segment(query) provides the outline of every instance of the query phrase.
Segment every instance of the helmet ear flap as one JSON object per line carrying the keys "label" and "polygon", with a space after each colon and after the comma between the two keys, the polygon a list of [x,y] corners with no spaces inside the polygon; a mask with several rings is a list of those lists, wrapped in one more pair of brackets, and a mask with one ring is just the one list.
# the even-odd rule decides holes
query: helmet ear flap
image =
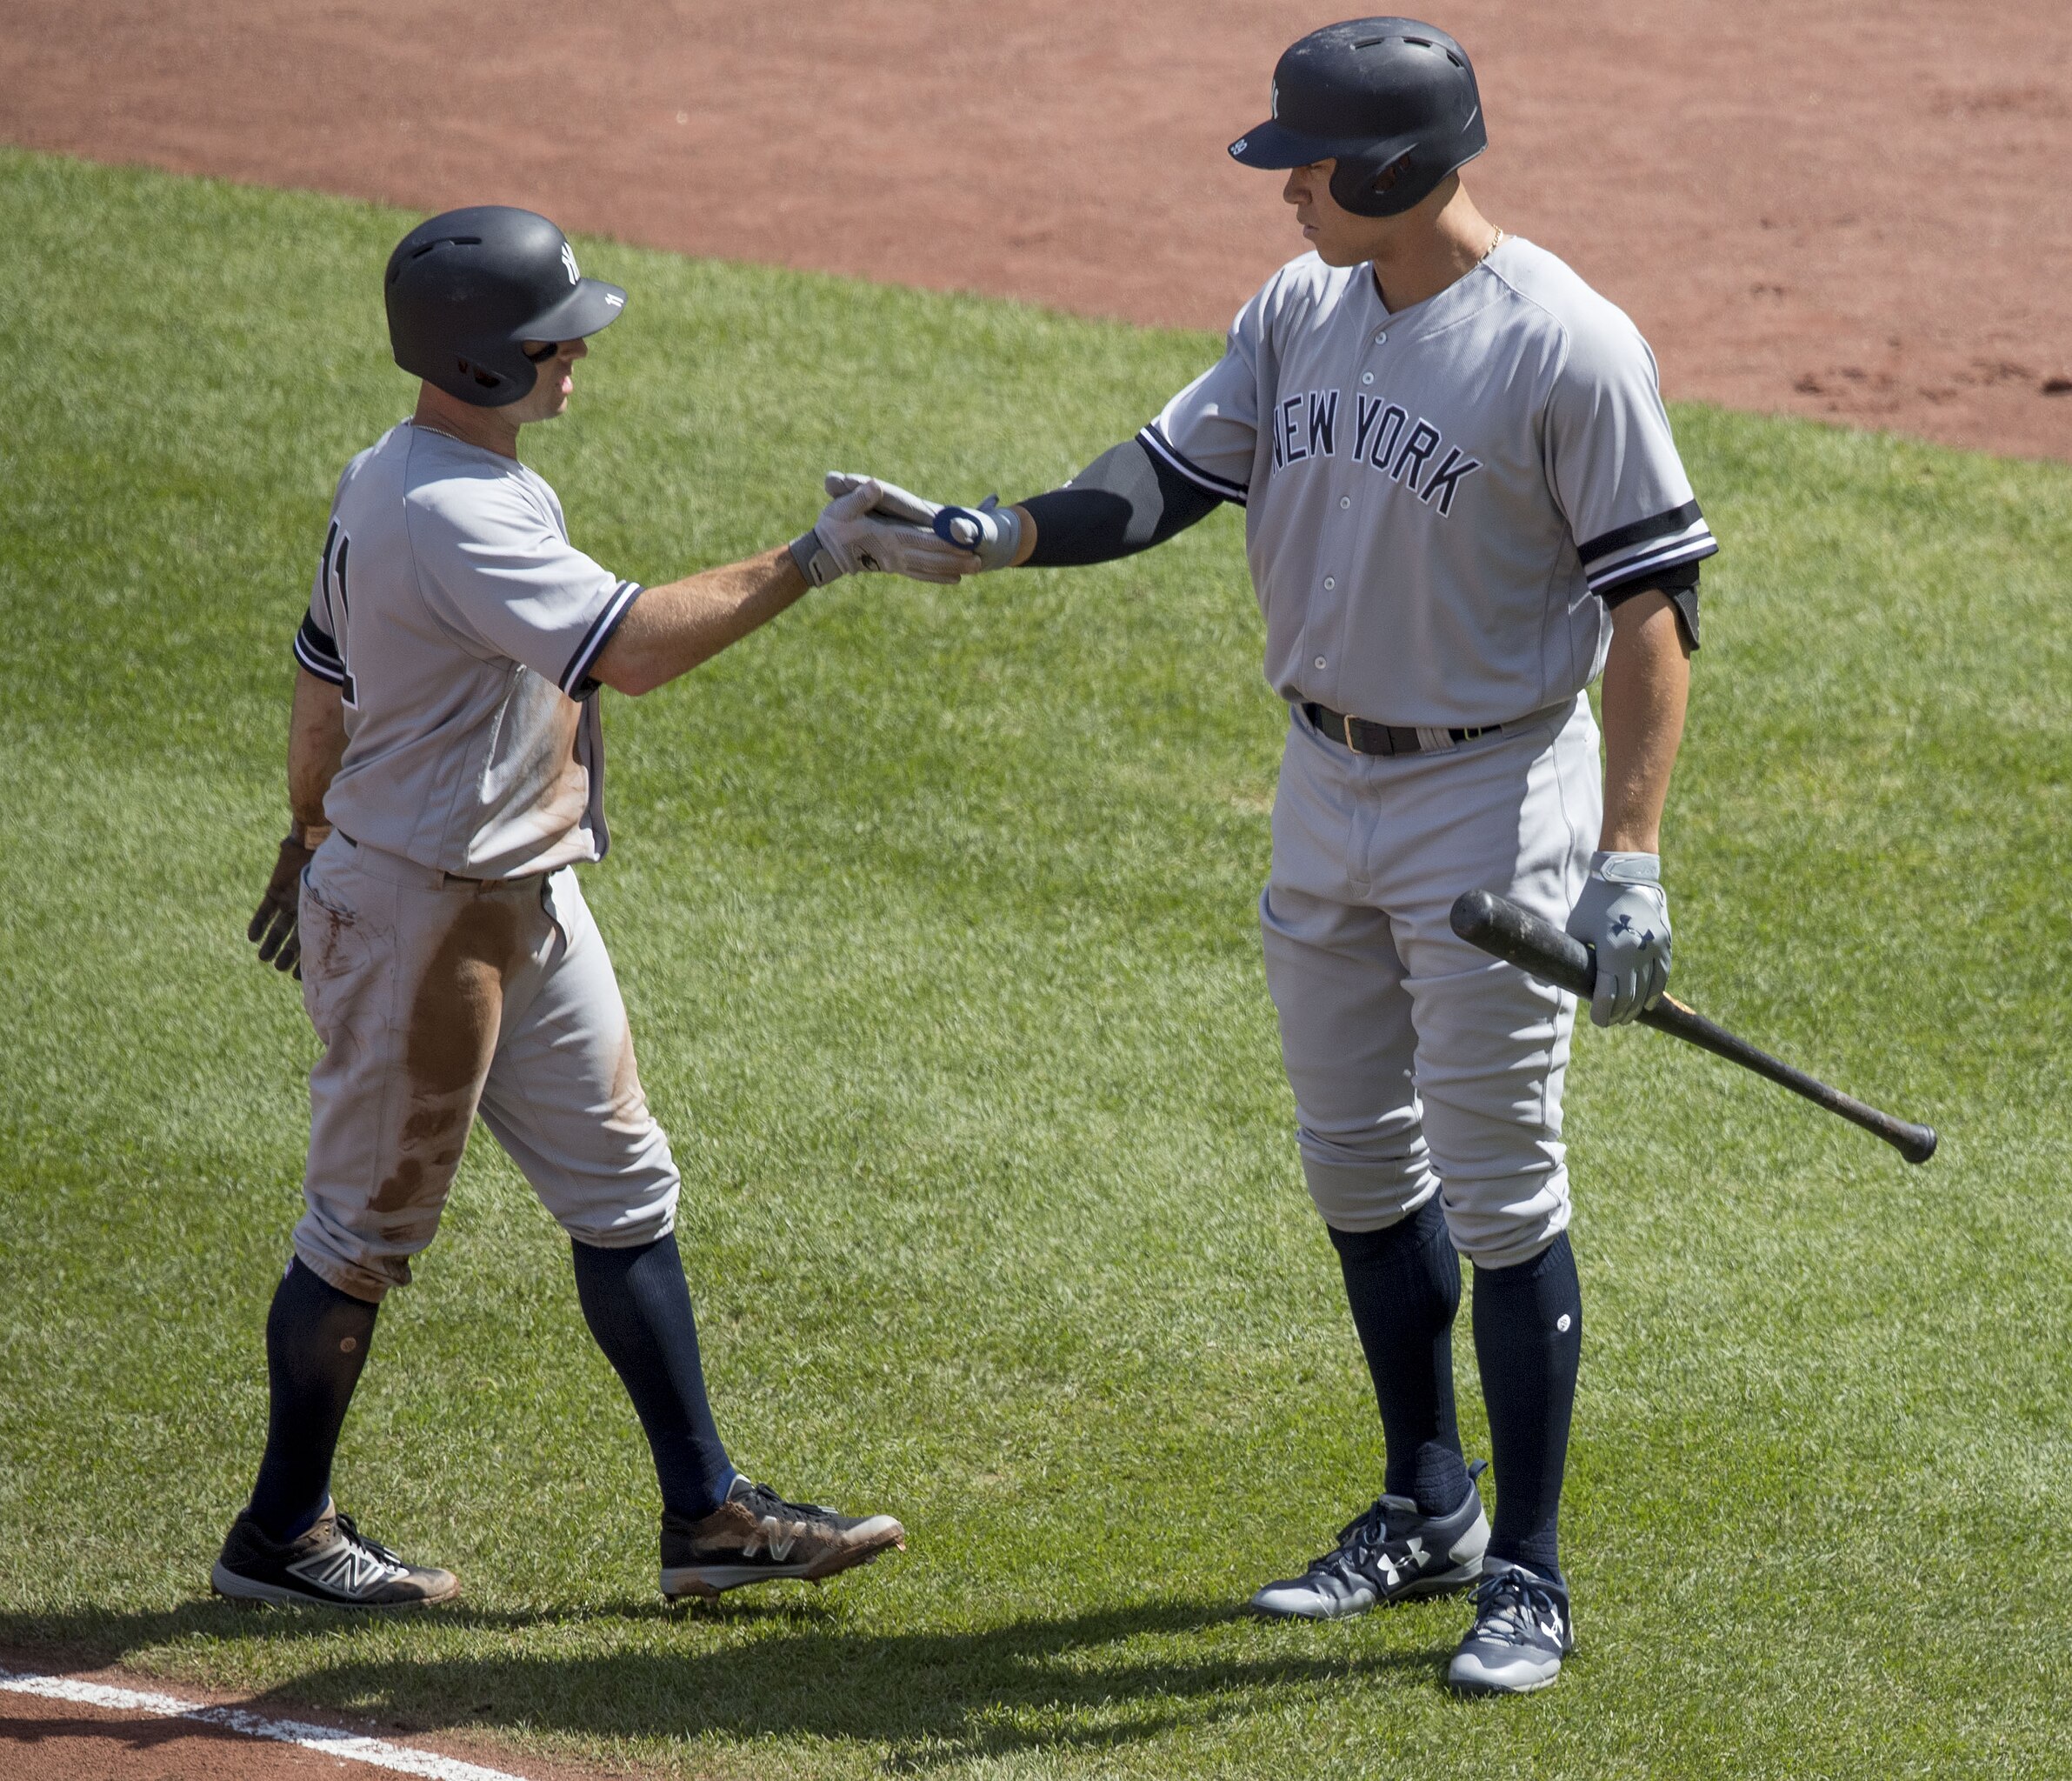
{"label": "helmet ear flap", "polygon": [[1332,196],[1341,208],[1353,214],[1371,217],[1395,215],[1411,208],[1425,195],[1422,190],[1406,194],[1398,192],[1410,172],[1416,152],[1413,147],[1384,161],[1373,155],[1340,155],[1329,183]]}

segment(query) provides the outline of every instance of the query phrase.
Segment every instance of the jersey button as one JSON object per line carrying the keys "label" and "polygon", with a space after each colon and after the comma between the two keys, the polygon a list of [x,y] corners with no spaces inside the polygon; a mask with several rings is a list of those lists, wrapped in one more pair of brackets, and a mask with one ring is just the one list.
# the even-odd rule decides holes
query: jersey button
{"label": "jersey button", "polygon": [[1374,337],[1375,344],[1384,344],[1387,338],[1387,333],[1385,329],[1376,331]]}
{"label": "jersey button", "polygon": [[1363,385],[1370,385],[1375,382],[1374,374],[1370,371],[1362,373],[1361,380]]}
{"label": "jersey button", "polygon": [[1326,590],[1334,590],[1336,584],[1334,577],[1326,577],[1322,584]]}
{"label": "jersey button", "polygon": [[1349,508],[1351,503],[1349,496],[1342,497],[1339,504],[1342,510]]}
{"label": "jersey button", "polygon": [[1318,670],[1325,670],[1327,664],[1326,657],[1320,656],[1315,658],[1315,666]]}

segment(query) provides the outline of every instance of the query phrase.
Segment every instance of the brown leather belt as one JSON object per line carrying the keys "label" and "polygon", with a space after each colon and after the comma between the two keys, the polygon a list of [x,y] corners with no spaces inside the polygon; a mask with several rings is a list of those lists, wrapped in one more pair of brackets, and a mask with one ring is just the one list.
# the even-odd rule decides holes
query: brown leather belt
{"label": "brown leather belt", "polygon": [[[1438,745],[1417,728],[1382,724],[1339,713],[1312,701],[1300,706],[1304,715],[1320,734],[1360,754],[1385,757],[1426,752]],[[1472,728],[1451,728],[1443,732],[1455,744],[1499,733],[1507,726],[1496,724]],[[1439,731],[1429,732],[1435,739]]]}

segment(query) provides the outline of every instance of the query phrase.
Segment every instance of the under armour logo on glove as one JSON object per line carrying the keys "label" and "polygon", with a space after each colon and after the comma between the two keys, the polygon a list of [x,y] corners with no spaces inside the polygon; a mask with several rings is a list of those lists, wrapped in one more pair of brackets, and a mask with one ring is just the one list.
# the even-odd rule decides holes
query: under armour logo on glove
{"label": "under armour logo on glove", "polygon": [[1567,924],[1567,932],[1596,949],[1596,976],[1591,999],[1591,1020],[1600,1026],[1623,1023],[1655,1004],[1666,989],[1671,955],[1671,935],[1664,893],[1659,883],[1659,860],[1655,855],[1599,852]]}

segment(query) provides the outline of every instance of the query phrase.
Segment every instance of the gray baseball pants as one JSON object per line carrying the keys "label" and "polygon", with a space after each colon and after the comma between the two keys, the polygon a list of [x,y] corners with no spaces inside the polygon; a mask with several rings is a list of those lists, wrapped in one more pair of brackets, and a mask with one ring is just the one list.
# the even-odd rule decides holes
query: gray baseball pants
{"label": "gray baseball pants", "polygon": [[656,1241],[672,1230],[680,1181],[666,1140],[641,1091],[627,1017],[607,952],[571,870],[495,884],[456,878],[334,834],[318,850],[305,875],[300,905],[304,1005],[325,1051],[310,1074],[311,1140],[295,1251],[307,1266],[339,1290],[374,1303],[410,1278],[410,1259],[430,1243],[477,1112],[570,1237],[596,1247],[629,1247]]}
{"label": "gray baseball pants", "polygon": [[1284,1062],[1297,1104],[1299,1153],[1313,1201],[1328,1224],[1347,1231],[1383,1229],[1438,1193],[1456,1248],[1483,1268],[1505,1268],[1533,1258],[1568,1225],[1569,1207],[1560,1104],[1576,1002],[1454,936],[1448,911],[1462,890],[1486,888],[1560,925],[1580,893],[1601,830],[1602,795],[1597,728],[1584,697],[1571,706],[1443,751],[1384,757],[1357,755],[1292,712],[1273,817],[1272,873],[1260,904],[1268,984],[1279,1016]]}

